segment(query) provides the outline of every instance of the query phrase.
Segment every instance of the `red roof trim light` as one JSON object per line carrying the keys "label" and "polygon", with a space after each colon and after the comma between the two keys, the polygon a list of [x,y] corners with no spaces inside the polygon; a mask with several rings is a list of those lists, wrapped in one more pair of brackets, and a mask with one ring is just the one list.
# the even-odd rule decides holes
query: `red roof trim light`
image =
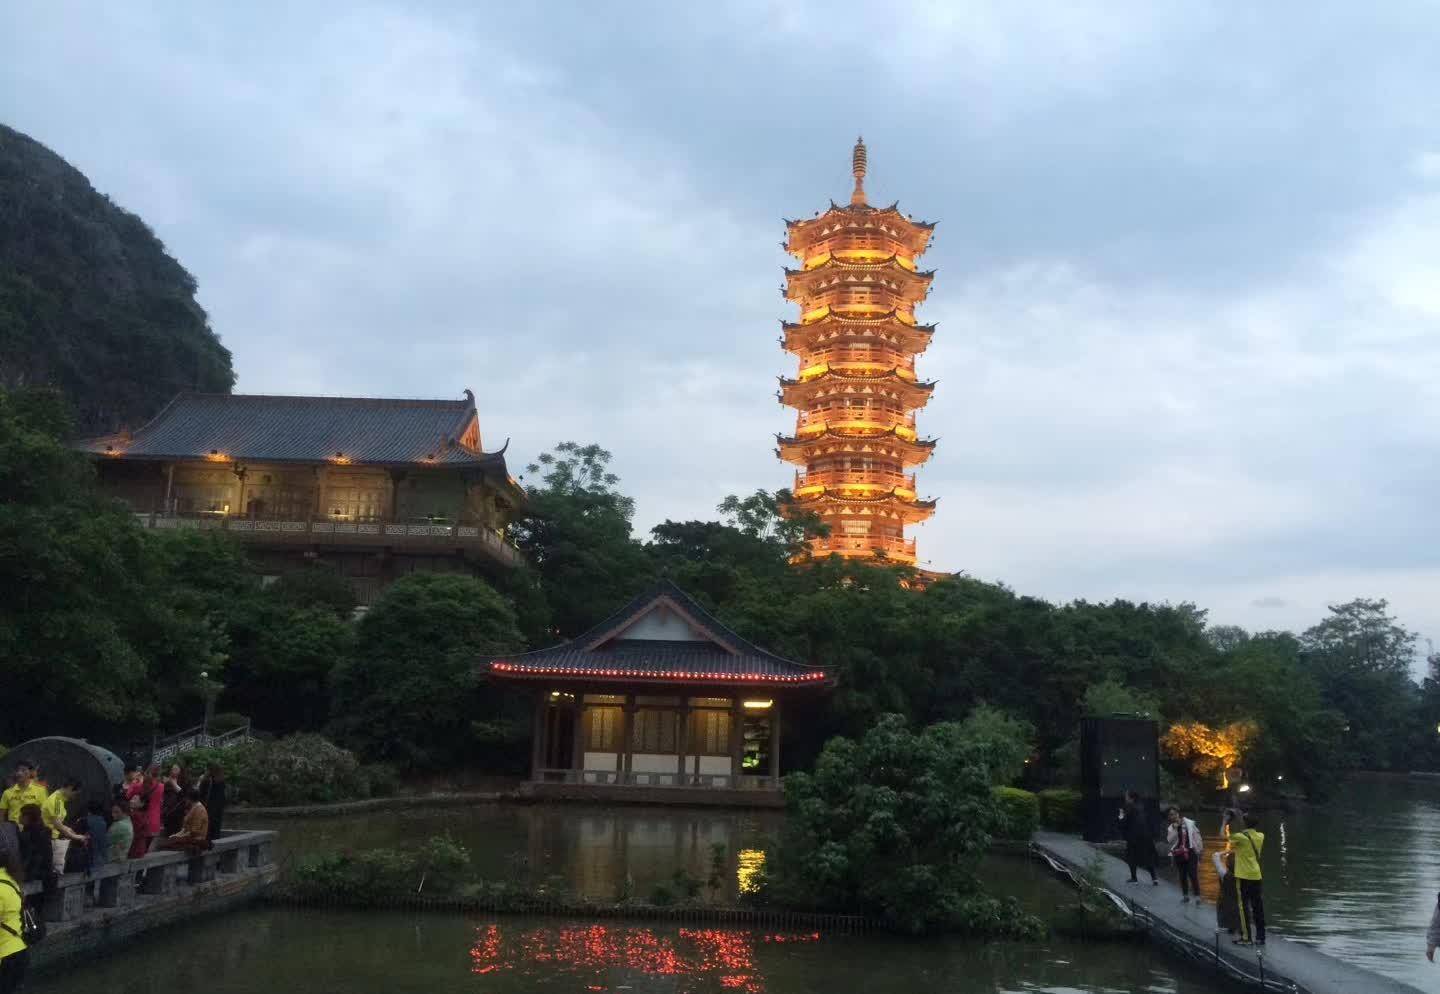
{"label": "red roof trim light", "polygon": [[826,676],[823,671],[793,675],[779,675],[727,672],[655,671],[611,668],[565,667],[534,665],[521,665],[500,661],[491,662],[491,668],[494,672],[527,676],[564,676],[621,679],[662,679],[699,682],[746,682],[780,684],[799,684],[825,681]]}

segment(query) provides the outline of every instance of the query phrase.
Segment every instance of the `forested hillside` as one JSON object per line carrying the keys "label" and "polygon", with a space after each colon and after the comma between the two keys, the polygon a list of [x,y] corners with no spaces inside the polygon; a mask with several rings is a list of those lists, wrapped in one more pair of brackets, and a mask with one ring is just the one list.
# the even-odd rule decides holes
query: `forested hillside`
{"label": "forested hillside", "polygon": [[234,382],[230,353],[220,342],[195,298],[196,280],[173,258],[143,221],[95,190],[85,176],[48,148],[0,124],[0,386],[52,385],[59,388],[74,406],[80,431],[92,432],[139,426],[181,389],[228,391]]}

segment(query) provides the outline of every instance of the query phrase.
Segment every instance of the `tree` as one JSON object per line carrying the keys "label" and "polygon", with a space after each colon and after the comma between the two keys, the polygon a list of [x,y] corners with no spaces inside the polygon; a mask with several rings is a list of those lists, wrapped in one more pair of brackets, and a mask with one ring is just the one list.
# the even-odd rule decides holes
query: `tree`
{"label": "tree", "polygon": [[1012,905],[985,898],[974,872],[1002,818],[993,798],[985,759],[955,723],[939,723],[914,733],[900,715],[886,715],[858,741],[838,737],[828,741],[811,774],[791,774],[786,781],[787,820],[779,846],[771,857],[762,889],[763,897],[783,906],[840,910],[881,917],[910,932],[944,929],[1036,933],[1039,925]]}
{"label": "tree", "polygon": [[525,514],[511,527],[517,545],[526,556],[549,611],[543,630],[526,632],[532,641],[549,643],[575,636],[627,602],[652,575],[643,547],[630,534],[635,502],[617,490],[618,478],[608,469],[611,453],[597,446],[562,441],[552,453],[544,453],[526,471],[543,474],[538,485],[530,482]]}
{"label": "tree", "polygon": [[1348,765],[1374,769],[1405,769],[1409,732],[1419,719],[1417,695],[1409,673],[1416,654],[1417,635],[1397,624],[1385,600],[1359,598],[1340,605],[1330,605],[1328,617],[1300,635],[1300,648],[1307,669],[1315,676],[1324,704],[1344,716],[1344,754]]}
{"label": "tree", "polygon": [[411,768],[437,768],[473,759],[472,722],[502,715],[508,702],[503,690],[477,682],[477,663],[487,656],[514,651],[523,645],[511,605],[486,583],[464,575],[414,573],[394,583],[360,621],[354,651],[336,670],[333,686],[336,733],[340,740],[369,759],[396,762]]}
{"label": "tree", "polygon": [[998,786],[1013,784],[1024,772],[1032,751],[1033,727],[1027,722],[1019,720],[996,708],[983,704],[974,709],[959,726],[959,734],[966,745],[971,748],[986,766],[992,784]]}
{"label": "tree", "polygon": [[200,671],[218,672],[224,661],[224,633],[170,576],[167,549],[142,532],[129,512],[97,495],[90,464],[59,441],[69,430],[64,405],[53,392],[0,392],[0,588],[8,592],[0,601],[0,683],[26,706],[0,709],[0,740],[14,741],[59,731],[96,737],[138,727],[148,732],[172,718],[182,704],[200,703]]}

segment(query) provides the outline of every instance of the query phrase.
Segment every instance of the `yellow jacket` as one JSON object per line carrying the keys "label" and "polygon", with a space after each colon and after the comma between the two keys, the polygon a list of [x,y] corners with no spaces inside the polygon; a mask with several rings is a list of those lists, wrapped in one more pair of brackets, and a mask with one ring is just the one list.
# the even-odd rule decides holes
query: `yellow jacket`
{"label": "yellow jacket", "polygon": [[27,946],[20,937],[23,887],[1,867],[0,870],[0,925],[4,926],[0,931],[0,959],[4,958],[25,950]]}
{"label": "yellow jacket", "polygon": [[1263,833],[1254,829],[1246,829],[1232,834],[1231,843],[1235,857],[1235,877],[1241,880],[1261,880],[1260,856],[1263,852],[1265,837]]}
{"label": "yellow jacket", "polygon": [[17,784],[5,790],[0,796],[0,816],[16,824],[20,823],[20,812],[23,807],[31,804],[43,805],[49,795],[45,786],[33,779],[28,786],[22,787]]}

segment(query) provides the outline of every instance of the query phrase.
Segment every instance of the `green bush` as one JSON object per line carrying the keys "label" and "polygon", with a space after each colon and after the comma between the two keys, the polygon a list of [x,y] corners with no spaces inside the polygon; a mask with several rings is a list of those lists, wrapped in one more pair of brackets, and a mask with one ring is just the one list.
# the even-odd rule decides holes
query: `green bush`
{"label": "green bush", "polygon": [[353,754],[317,734],[301,734],[271,741],[252,741],[227,749],[192,750],[176,759],[197,775],[211,762],[219,763],[225,772],[232,802],[261,806],[287,806],[347,801],[372,797],[378,786],[382,792],[394,792],[399,782],[392,768],[380,766],[362,766]]}
{"label": "green bush", "polygon": [[1024,789],[1002,786],[992,788],[992,794],[1001,814],[996,834],[1001,838],[1015,840],[1028,840],[1037,828],[1039,821],[1039,805],[1037,795]]}
{"label": "green bush", "polygon": [[235,712],[221,712],[214,715],[208,722],[208,730],[211,735],[218,736],[245,726],[249,720],[245,715]]}
{"label": "green bush", "polygon": [[1039,819],[1041,826],[1051,831],[1069,832],[1078,831],[1081,826],[1081,812],[1082,796],[1080,792],[1069,788],[1050,788],[1039,792],[1037,796],[1039,807]]}
{"label": "green bush", "polygon": [[311,901],[320,900],[369,905],[379,899],[418,894],[448,895],[456,893],[465,885],[470,862],[468,850],[448,837],[432,837],[418,847],[406,849],[375,849],[358,852],[331,853],[301,862],[280,881],[278,888],[281,896],[294,900]]}

